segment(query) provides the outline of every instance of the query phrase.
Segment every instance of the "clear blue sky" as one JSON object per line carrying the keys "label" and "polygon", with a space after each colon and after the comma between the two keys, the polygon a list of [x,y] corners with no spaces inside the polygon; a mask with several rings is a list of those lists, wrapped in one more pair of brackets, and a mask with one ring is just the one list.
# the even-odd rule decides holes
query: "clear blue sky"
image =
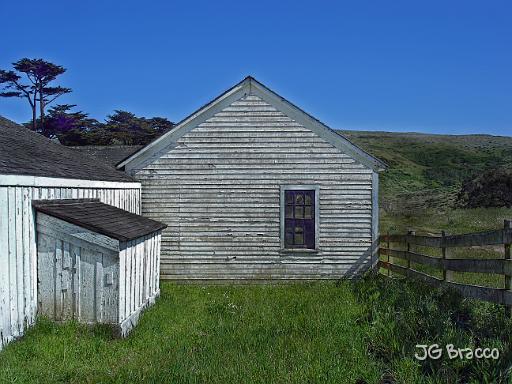
{"label": "clear blue sky", "polygon": [[[22,57],[41,57],[68,68],[60,84],[72,88],[74,93],[60,99],[61,103],[77,103],[80,109],[101,120],[115,109],[124,109],[143,116],[162,116],[178,121],[249,74],[334,128],[445,133],[486,133],[512,136],[512,1],[309,1],[165,1],[157,0],[135,1],[30,1],[3,1],[0,6],[3,33],[0,43],[0,69]],[[24,101],[0,99],[0,114],[19,122],[28,120],[31,116]]]}

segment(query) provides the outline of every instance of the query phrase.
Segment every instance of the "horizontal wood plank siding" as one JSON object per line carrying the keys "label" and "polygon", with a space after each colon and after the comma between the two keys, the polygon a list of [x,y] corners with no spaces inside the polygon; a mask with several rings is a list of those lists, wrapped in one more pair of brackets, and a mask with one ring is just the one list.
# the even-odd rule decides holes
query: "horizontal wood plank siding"
{"label": "horizontal wood plank siding", "polygon": [[[169,224],[162,234],[161,275],[162,279],[185,280],[225,280],[333,279],[356,274],[370,265],[372,241],[372,199],[372,183],[373,171],[359,163],[310,130],[290,118],[257,96],[248,95],[228,106],[184,135],[169,149],[153,162],[133,171],[135,178],[142,183],[142,214]],[[313,184],[319,186],[320,223],[319,232],[319,252],[315,254],[292,254],[280,252],[280,185]]]}
{"label": "horizontal wood plank siding", "polygon": [[0,190],[0,348],[12,339],[22,335],[25,329],[34,322],[37,308],[37,273],[36,230],[32,200],[43,199],[91,198],[98,198],[104,203],[116,206],[131,212],[140,214],[140,201],[141,197],[139,188],[81,188],[65,187],[7,186],[1,185]]}

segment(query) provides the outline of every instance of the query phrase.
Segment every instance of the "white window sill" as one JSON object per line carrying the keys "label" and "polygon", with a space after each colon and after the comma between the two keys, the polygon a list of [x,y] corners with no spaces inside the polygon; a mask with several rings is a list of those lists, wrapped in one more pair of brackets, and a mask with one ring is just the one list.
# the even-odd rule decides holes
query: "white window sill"
{"label": "white window sill", "polygon": [[280,251],[280,253],[303,253],[314,254],[319,252],[319,249],[314,249],[296,248],[282,248]]}

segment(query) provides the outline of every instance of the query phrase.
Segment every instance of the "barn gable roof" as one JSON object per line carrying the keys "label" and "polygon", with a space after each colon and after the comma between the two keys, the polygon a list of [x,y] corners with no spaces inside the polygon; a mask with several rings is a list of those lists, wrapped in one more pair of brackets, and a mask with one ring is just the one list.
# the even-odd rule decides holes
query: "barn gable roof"
{"label": "barn gable roof", "polygon": [[116,167],[121,168],[134,168],[149,164],[158,158],[165,150],[171,146],[182,136],[235,101],[247,95],[254,95],[259,97],[275,107],[299,123],[310,129],[333,145],[346,153],[362,164],[376,171],[382,171],[387,167],[385,163],[366,152],[335,131],[276,93],[252,77],[249,76],[181,121],[170,131],[150,143],[122,161]]}
{"label": "barn gable roof", "polygon": [[113,145],[109,146],[89,145],[83,146],[77,146],[69,147],[92,157],[107,164],[115,167],[118,163],[142,148],[144,145]]}
{"label": "barn gable roof", "polygon": [[163,229],[167,227],[165,224],[136,214],[131,213],[116,207],[102,203],[97,199],[60,199],[56,200],[35,200],[31,203],[38,211],[100,234],[122,241],[129,241],[152,233]]}
{"label": "barn gable roof", "polygon": [[24,175],[44,177],[119,182],[136,182],[131,177],[122,172],[87,155],[65,146],[58,144],[39,134],[0,116],[0,175]]}

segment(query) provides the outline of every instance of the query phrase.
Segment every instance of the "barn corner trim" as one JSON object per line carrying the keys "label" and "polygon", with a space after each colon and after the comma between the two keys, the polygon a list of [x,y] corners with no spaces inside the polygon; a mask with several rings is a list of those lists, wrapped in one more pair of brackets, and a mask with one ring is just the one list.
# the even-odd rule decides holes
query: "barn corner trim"
{"label": "barn corner trim", "polygon": [[144,167],[160,157],[163,151],[171,148],[179,138],[235,101],[247,95],[255,95],[272,105],[291,118],[314,132],[335,147],[351,156],[362,164],[376,172],[384,171],[387,167],[385,163],[366,152],[345,137],[273,91],[252,77],[248,76],[213,100],[197,110],[177,124],[173,129],[150,143],[119,163],[117,167],[131,173],[131,170]]}

